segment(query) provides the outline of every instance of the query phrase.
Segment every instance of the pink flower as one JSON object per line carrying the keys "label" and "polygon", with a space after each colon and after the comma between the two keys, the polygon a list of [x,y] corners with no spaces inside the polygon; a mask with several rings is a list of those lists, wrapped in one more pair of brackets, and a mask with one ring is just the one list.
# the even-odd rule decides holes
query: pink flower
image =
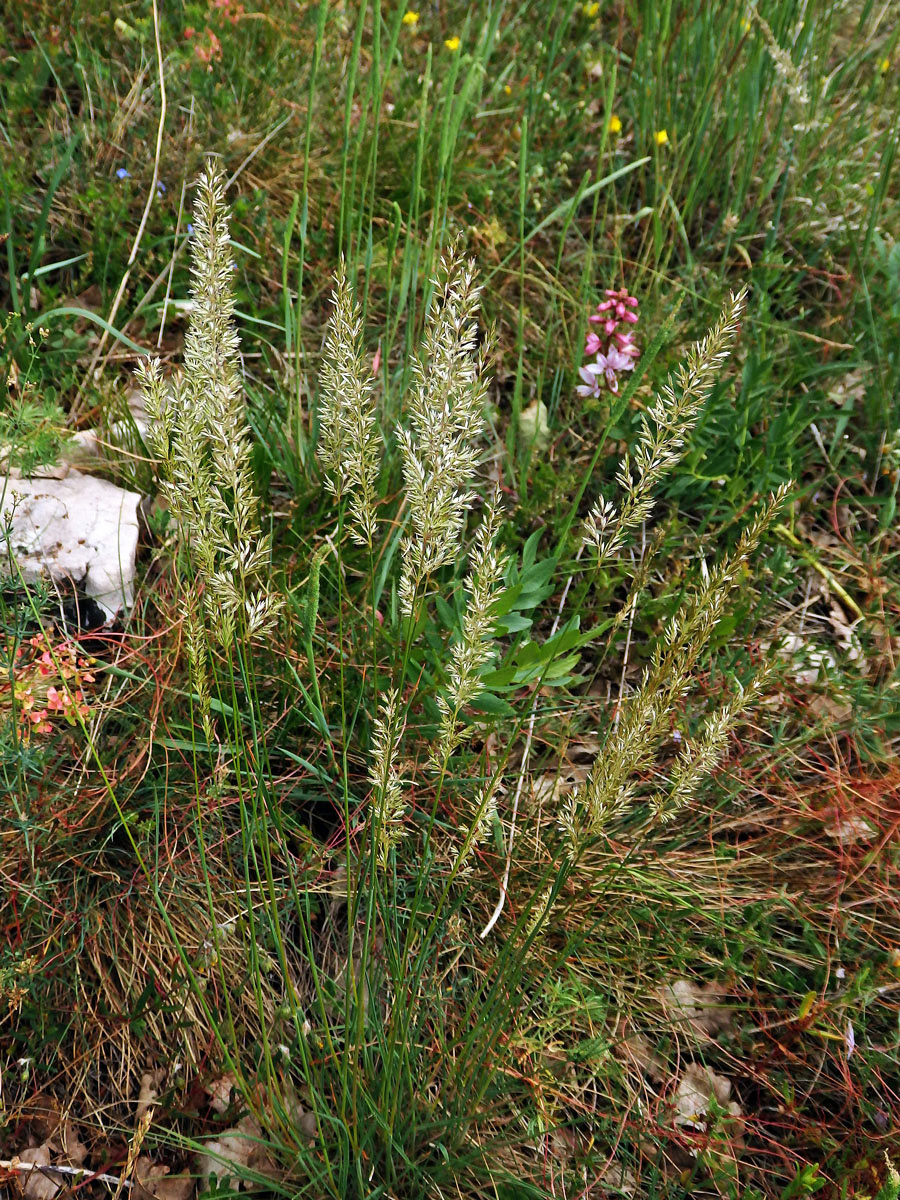
{"label": "pink flower", "polygon": [[[618,291],[606,289],[605,294],[607,299],[597,304],[596,313],[589,316],[589,321],[596,324],[603,324],[605,333],[609,335],[614,333],[619,322],[623,321],[630,324],[636,323],[638,319],[637,313],[630,311],[638,306],[638,300],[629,294],[627,289],[623,288]],[[605,317],[601,314],[610,314]]]}
{"label": "pink flower", "polygon": [[34,731],[43,734],[47,734],[52,731],[52,727],[47,719],[48,715],[47,710],[43,710],[39,712],[29,714],[29,718],[34,726]]}
{"label": "pink flower", "polygon": [[639,357],[640,351],[635,342],[633,333],[622,333],[616,332],[614,336],[616,347],[620,353],[631,358],[636,359]]}
{"label": "pink flower", "polygon": [[609,390],[615,393],[618,389],[617,371],[632,370],[634,366],[633,360],[619,351],[614,346],[610,346],[606,355],[600,353],[594,362],[580,369],[579,374],[586,383],[594,386],[577,387],[577,393],[583,395],[599,395],[599,380],[603,377]]}
{"label": "pink flower", "polygon": [[587,333],[584,355],[589,356],[595,354],[600,350],[602,344],[599,336],[592,331]]}
{"label": "pink flower", "polygon": [[612,392],[616,392],[618,388],[617,371],[625,371],[632,370],[635,362],[611,344],[606,355],[598,354],[594,368],[603,372],[608,386]]}
{"label": "pink flower", "polygon": [[598,305],[599,310],[604,311],[609,307],[614,308],[618,319],[633,322],[637,320],[637,315],[627,313],[627,308],[635,308],[639,305],[637,299],[629,294],[627,289],[623,288],[618,291],[606,289],[605,294],[609,299],[602,305]]}
{"label": "pink flower", "polygon": [[583,384],[576,386],[576,393],[583,397],[599,397],[601,394],[600,379],[594,369],[595,364],[590,364],[579,369],[579,376],[584,382]]}
{"label": "pink flower", "polygon": [[592,314],[589,318],[589,322],[597,324],[603,324],[605,334],[610,335],[614,333],[618,325],[618,321],[614,318],[605,318],[601,315],[597,314]]}

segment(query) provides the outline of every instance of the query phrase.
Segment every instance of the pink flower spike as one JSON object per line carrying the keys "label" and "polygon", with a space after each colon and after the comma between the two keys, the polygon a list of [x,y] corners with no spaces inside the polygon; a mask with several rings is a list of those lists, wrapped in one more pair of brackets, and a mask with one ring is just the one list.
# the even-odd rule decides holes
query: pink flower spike
{"label": "pink flower spike", "polygon": [[585,355],[594,355],[601,349],[601,339],[596,333],[588,332],[584,351]]}

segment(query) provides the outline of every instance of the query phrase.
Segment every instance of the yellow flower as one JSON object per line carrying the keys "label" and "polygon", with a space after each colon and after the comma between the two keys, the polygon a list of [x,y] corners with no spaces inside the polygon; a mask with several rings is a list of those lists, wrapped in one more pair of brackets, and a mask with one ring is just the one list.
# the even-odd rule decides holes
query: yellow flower
{"label": "yellow flower", "polygon": [[891,64],[889,58],[885,57],[880,64],[880,69],[881,73],[886,73],[889,69]]}
{"label": "yellow flower", "polygon": [[599,3],[595,1],[595,2],[583,4],[583,11],[586,18],[591,19],[595,18],[598,15],[600,7]]}
{"label": "yellow flower", "polygon": [[613,134],[617,134],[621,132],[622,128],[622,123],[620,119],[617,115],[613,114],[610,118],[608,124],[608,131]]}
{"label": "yellow flower", "polygon": [[403,15],[402,24],[413,28],[418,22],[419,18],[419,13],[413,10],[409,10]]}
{"label": "yellow flower", "polygon": [[503,90],[506,95],[512,95],[512,89],[510,85],[506,83]]}
{"label": "yellow flower", "polygon": [[749,18],[746,17],[741,20],[741,27],[742,31],[746,33],[750,31],[752,27],[752,23]]}
{"label": "yellow flower", "polygon": [[668,133],[666,129],[660,129],[654,133],[654,137],[655,143],[659,146],[666,145],[669,141]]}
{"label": "yellow flower", "polygon": [[445,47],[452,52],[456,52],[460,46],[460,38],[455,35],[445,40]]}

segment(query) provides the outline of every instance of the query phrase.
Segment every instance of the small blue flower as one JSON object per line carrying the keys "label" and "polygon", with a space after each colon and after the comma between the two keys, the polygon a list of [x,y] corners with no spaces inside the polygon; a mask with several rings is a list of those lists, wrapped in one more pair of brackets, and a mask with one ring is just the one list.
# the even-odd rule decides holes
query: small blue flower
{"label": "small blue flower", "polygon": [[116,175],[118,179],[122,180],[130,177],[130,173],[123,167],[121,167],[116,170]]}
{"label": "small blue flower", "polygon": [[167,190],[165,184],[161,181],[157,181],[157,186],[156,184],[158,194],[162,195],[166,193]]}
{"label": "small blue flower", "polygon": [[190,223],[188,223],[187,227],[187,231],[190,236],[194,233],[194,226]]}

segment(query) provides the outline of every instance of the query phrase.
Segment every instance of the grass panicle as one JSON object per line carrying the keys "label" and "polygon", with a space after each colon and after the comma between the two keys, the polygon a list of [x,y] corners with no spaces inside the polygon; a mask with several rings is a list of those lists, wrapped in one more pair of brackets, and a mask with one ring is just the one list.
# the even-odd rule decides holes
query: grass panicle
{"label": "grass panicle", "polygon": [[734,343],[746,301],[746,289],[731,297],[716,325],[688,353],[686,359],[663,386],[642,421],[633,459],[627,454],[620,463],[617,479],[623,498],[619,506],[604,499],[592,509],[585,522],[584,543],[596,551],[597,566],[603,566],[621,549],[628,535],[646,521],[654,508],[653,492],[674,469],[684,454],[686,441],[698,420],[718,374]]}
{"label": "grass panicle", "polygon": [[385,868],[391,850],[399,843],[407,831],[404,817],[407,807],[398,768],[398,756],[402,729],[400,724],[401,714],[399,693],[391,688],[381,701],[373,732],[369,781],[373,789],[373,800],[371,817],[379,864]]}
{"label": "grass panicle", "polygon": [[498,649],[492,642],[494,623],[494,610],[503,579],[506,559],[496,546],[501,512],[499,501],[497,496],[488,503],[477,533],[465,586],[466,606],[459,638],[451,647],[446,691],[439,694],[437,700],[441,718],[437,744],[434,750],[434,760],[443,768],[463,738],[458,725],[461,712],[482,690],[481,676],[496,655]]}
{"label": "grass panicle", "polygon": [[[784,487],[770,498],[758,516],[743,530],[734,552],[724,557],[668,622],[638,688],[621,706],[614,726],[591,769],[586,785],[570,794],[560,814],[560,826],[574,858],[584,839],[600,835],[610,822],[623,815],[634,802],[643,776],[652,767],[660,742],[667,733],[692,680],[693,673],[718,624],[728,612],[729,601],[755,551],[786,501],[788,488]],[[667,412],[665,445],[681,447],[685,431],[673,423],[673,413],[685,412],[685,425],[688,430],[698,414],[698,397],[706,394],[725,358],[725,331],[735,329],[736,309],[734,302],[721,322],[696,349],[682,377],[693,400],[683,408],[676,403],[677,393],[669,386],[665,393],[673,401],[667,411],[656,405],[657,430],[662,427],[663,413]],[[673,780],[673,791],[668,804],[658,803],[659,811],[685,803],[712,769],[738,717],[759,693],[752,685],[710,721],[702,737],[685,747]],[[644,460],[654,464],[674,450],[658,450]],[[631,471],[619,471],[620,484],[627,489],[631,483]],[[646,499],[643,488],[636,488],[638,507]],[[645,423],[641,437],[646,447],[649,432]],[[623,503],[622,512],[629,512],[630,495]],[[639,477],[646,480],[652,469]]]}
{"label": "grass panicle", "polygon": [[697,736],[685,740],[675,765],[670,774],[668,794],[654,799],[654,812],[657,819],[671,821],[685,808],[697,800],[700,786],[720,764],[727,750],[729,739],[743,716],[764,694],[767,681],[772,674],[762,669],[745,687],[738,682],[736,696],[707,718]]}
{"label": "grass panicle", "polygon": [[402,540],[403,563],[399,591],[403,611],[410,615],[419,585],[442,566],[455,560],[460,552],[466,515],[473,498],[472,488],[485,428],[486,364],[489,346],[478,347],[476,320],[481,290],[475,284],[475,262],[464,260],[458,243],[445,257],[437,280],[422,346],[413,363],[413,384],[407,407],[408,424],[399,430],[399,443],[412,533]]}
{"label": "grass panicle", "polygon": [[280,607],[268,578],[271,554],[268,538],[262,534],[250,462],[251,446],[241,382],[238,335],[234,322],[234,271],[223,176],[209,165],[198,178],[192,239],[191,308],[185,344],[183,375],[168,392],[163,380],[159,360],[152,359],[137,368],[151,425],[151,443],[163,472],[164,488],[202,590],[197,591],[209,628],[222,646],[231,647],[238,631],[251,636],[270,632]]}
{"label": "grass panicle", "polygon": [[332,314],[328,326],[325,361],[321,383],[318,454],[326,468],[326,485],[339,501],[349,496],[351,536],[363,545],[371,546],[376,530],[377,483],[383,449],[374,402],[372,373],[365,362],[362,349],[362,319],[360,306],[354,298],[343,261],[335,279]]}

